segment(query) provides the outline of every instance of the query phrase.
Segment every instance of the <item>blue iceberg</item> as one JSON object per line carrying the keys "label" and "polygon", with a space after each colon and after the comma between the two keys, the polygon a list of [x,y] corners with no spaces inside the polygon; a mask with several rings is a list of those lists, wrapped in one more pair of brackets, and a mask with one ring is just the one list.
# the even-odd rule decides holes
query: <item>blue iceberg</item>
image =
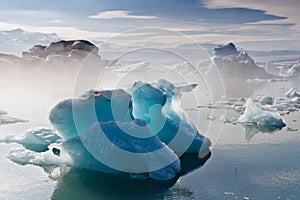
{"label": "blue iceberg", "polygon": [[178,154],[189,153],[198,153],[205,149],[209,148],[211,144],[210,140],[199,133],[196,128],[188,120],[180,106],[181,91],[189,91],[193,89],[195,85],[177,88],[171,83],[165,80],[159,80],[156,84],[152,85],[147,83],[140,82],[136,82],[130,89],[133,101],[133,117],[145,120],[150,129],[161,141],[165,143]]}
{"label": "blue iceberg", "polygon": [[[121,89],[98,91],[93,89],[85,92],[77,98],[64,99],[56,104],[50,112],[49,117],[50,122],[58,132],[55,140],[47,140],[53,132],[49,131],[49,137],[45,134],[35,140],[38,145],[43,148],[37,150],[29,145],[22,145],[27,149],[13,149],[7,158],[20,164],[31,164],[40,166],[44,168],[65,166],[73,168],[90,170],[100,172],[116,174],[127,174],[134,178],[140,179],[171,180],[180,174],[182,164],[179,157],[185,153],[195,153],[199,154],[207,151],[211,144],[210,140],[199,133],[196,128],[188,119],[179,105],[182,92],[192,91],[197,85],[191,85],[180,87],[176,87],[171,83],[165,80],[161,80],[153,84],[137,82],[127,91]],[[32,135],[39,136],[37,133]]]}

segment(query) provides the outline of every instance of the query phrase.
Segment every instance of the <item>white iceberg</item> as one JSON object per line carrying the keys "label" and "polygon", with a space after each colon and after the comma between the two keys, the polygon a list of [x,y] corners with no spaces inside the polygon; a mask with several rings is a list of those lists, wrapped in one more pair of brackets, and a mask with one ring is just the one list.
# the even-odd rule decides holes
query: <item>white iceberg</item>
{"label": "white iceberg", "polygon": [[245,50],[238,50],[234,44],[232,43],[227,43],[229,44],[220,45],[216,47],[213,49],[214,53],[214,55],[213,59],[216,65],[220,71],[220,73],[224,79],[245,79],[262,78],[266,79],[267,78],[272,78],[273,76],[265,71],[263,68],[258,66],[255,62],[248,54]]}
{"label": "white iceberg", "polygon": [[249,98],[246,103],[245,107],[246,107],[244,114],[239,117],[237,121],[241,124],[246,127],[250,127],[253,126],[257,128],[260,132],[271,132],[282,128],[285,127],[285,123],[277,113],[273,113],[266,111],[262,110],[262,109],[255,105],[251,98]]}

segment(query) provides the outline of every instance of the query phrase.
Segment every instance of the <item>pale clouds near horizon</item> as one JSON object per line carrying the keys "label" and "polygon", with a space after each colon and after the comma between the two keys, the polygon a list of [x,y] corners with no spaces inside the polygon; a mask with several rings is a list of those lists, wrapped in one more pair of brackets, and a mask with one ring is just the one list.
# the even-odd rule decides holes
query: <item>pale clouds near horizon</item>
{"label": "pale clouds near horizon", "polygon": [[[55,1],[44,0],[40,1],[34,0],[27,2],[16,0],[17,1],[0,0],[0,30],[8,30],[17,28],[21,28],[27,31],[50,33],[54,32],[64,39],[73,38],[107,40],[116,37],[122,38],[125,43],[134,43],[148,41],[154,42],[169,43],[171,45],[183,43],[182,41],[178,40],[176,35],[182,35],[192,39],[190,42],[212,42],[225,43],[230,41],[235,42],[248,42],[271,41],[276,41],[273,46],[279,43],[281,49],[286,49],[291,47],[289,45],[285,45],[284,41],[295,41],[298,45],[300,36],[300,15],[297,9],[300,3],[296,0],[253,0],[249,1],[227,0],[188,0],[184,1],[178,0],[165,0],[167,1],[154,0],[150,2],[142,2],[137,0],[111,1],[106,0],[100,1],[89,0],[85,1],[74,0],[73,2],[53,0]],[[164,34],[152,33],[151,28],[163,29],[167,31],[160,30]],[[142,29],[142,31],[136,31],[136,29]],[[147,28],[151,29],[148,33]]]}

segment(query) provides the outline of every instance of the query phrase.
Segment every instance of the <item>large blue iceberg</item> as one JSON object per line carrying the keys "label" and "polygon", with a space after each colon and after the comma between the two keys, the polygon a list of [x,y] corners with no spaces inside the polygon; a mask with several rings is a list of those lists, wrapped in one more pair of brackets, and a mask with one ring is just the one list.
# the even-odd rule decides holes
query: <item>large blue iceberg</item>
{"label": "large blue iceberg", "polygon": [[[8,157],[15,162],[22,164],[32,164],[44,167],[52,166],[57,167],[65,166],[102,172],[128,174],[132,177],[141,179],[168,180],[175,178],[181,170],[180,156],[185,153],[202,153],[207,151],[211,144],[210,140],[199,133],[194,125],[188,120],[180,106],[181,93],[191,91],[197,85],[190,85],[183,87],[177,87],[164,79],[152,84],[140,82],[136,82],[127,91],[120,89],[99,91],[90,89],[77,98],[64,99],[56,104],[50,112],[49,119],[51,123],[57,131],[57,135],[63,139],[55,141],[51,144],[45,144],[45,140],[41,140],[41,145],[46,148],[44,152],[36,151],[31,148],[13,150]],[[56,133],[51,133],[52,138]],[[23,137],[24,141],[29,137]]]}

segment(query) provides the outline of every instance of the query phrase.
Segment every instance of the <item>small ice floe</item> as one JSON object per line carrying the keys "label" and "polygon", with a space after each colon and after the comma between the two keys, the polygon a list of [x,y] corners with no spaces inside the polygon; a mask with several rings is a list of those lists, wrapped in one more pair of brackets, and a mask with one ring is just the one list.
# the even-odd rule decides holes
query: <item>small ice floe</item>
{"label": "small ice floe", "polygon": [[246,82],[249,83],[265,83],[280,82],[286,82],[289,80],[285,78],[273,78],[265,79],[255,78],[253,79],[247,79]]}
{"label": "small ice floe", "polygon": [[207,120],[211,120],[212,121],[216,120],[216,117],[211,115],[207,115],[206,118]]}
{"label": "small ice floe", "polygon": [[27,122],[27,120],[20,119],[15,117],[8,116],[8,113],[6,111],[0,110],[0,125],[9,124],[17,123],[22,122]]}
{"label": "small ice floe", "polygon": [[48,150],[49,145],[60,141],[62,139],[57,135],[57,131],[53,129],[40,127],[41,128],[32,129],[28,130],[21,135],[17,136],[12,135],[4,137],[5,138],[0,138],[0,142],[7,143],[17,143],[22,145],[27,149],[38,152],[42,152]]}
{"label": "small ice floe", "polygon": [[281,115],[285,115],[299,110],[300,106],[300,97],[297,97],[298,93],[293,90],[291,90],[286,94],[287,98],[275,98],[272,104],[266,104],[262,103],[262,108],[265,110],[272,111],[276,111],[280,113]]}
{"label": "small ice floe", "polygon": [[298,129],[296,128],[287,127],[287,129],[286,130],[290,132],[298,131]]}
{"label": "small ice floe", "polygon": [[286,126],[286,125],[279,115],[280,114],[274,113],[270,113],[272,112],[262,110],[260,107],[256,106],[252,99],[250,98],[249,98],[246,103],[245,107],[246,107],[244,114],[239,117],[237,121],[239,123],[245,128],[246,140],[249,141],[256,133],[261,132],[265,132],[272,133],[273,131],[280,130],[284,127]]}
{"label": "small ice floe", "polygon": [[275,98],[274,97],[266,96],[261,96],[256,99],[262,104],[265,105],[272,105],[274,102]]}
{"label": "small ice floe", "polygon": [[287,98],[291,98],[300,97],[300,93],[298,92],[293,88],[292,88],[287,92],[286,91],[285,95]]}
{"label": "small ice floe", "polygon": [[225,124],[229,123],[230,124],[236,125],[237,123],[237,119],[233,117],[229,118],[231,117],[226,117],[225,115],[221,115],[220,117],[220,121]]}
{"label": "small ice floe", "polygon": [[243,98],[228,98],[228,99],[221,101],[212,102],[208,104],[204,105],[199,105],[198,108],[203,108],[220,109],[224,109],[233,110],[239,113],[241,113],[243,112],[245,108],[244,107],[245,99]]}

